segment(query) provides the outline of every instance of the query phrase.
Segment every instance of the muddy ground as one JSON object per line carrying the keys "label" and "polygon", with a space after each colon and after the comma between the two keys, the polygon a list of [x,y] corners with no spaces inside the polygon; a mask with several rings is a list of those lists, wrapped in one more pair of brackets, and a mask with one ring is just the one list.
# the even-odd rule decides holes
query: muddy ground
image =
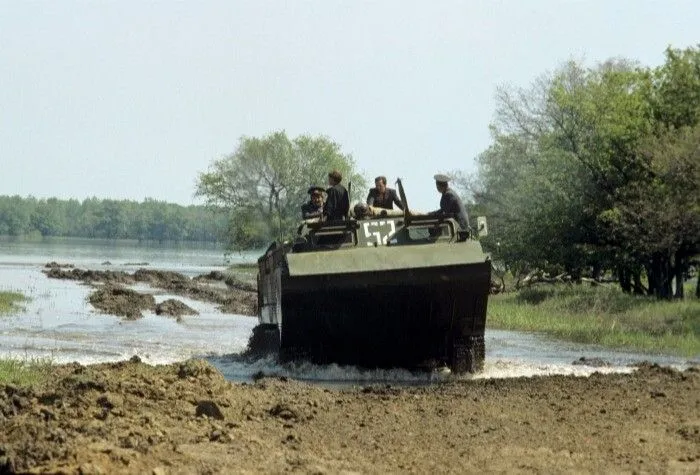
{"label": "muddy ground", "polygon": [[[253,383],[231,383],[204,360],[150,367],[135,358],[127,362],[85,366],[75,364],[55,367],[47,384],[31,389],[0,384],[0,473],[131,473],[138,474],[243,473],[328,473],[351,472],[370,473],[403,472],[426,473],[700,473],[700,368],[681,371],[645,364],[632,374],[540,377],[509,379],[457,379],[425,387],[393,387],[384,385],[352,388],[331,388],[279,378],[262,378]],[[230,299],[253,313],[255,293],[236,282],[221,285],[226,276],[202,276],[196,279],[150,271],[109,274],[56,265],[45,268],[50,277],[80,280],[101,289],[120,289],[140,281],[178,295],[206,297],[212,289],[222,293],[218,305]],[[123,298],[117,308],[143,297],[125,296],[118,290],[103,300]],[[143,296],[145,309],[152,309],[152,301]]]}
{"label": "muddy ground", "polygon": [[356,472],[477,473],[698,473],[700,469],[700,371],[696,368],[682,372],[649,365],[630,375],[593,375],[587,378],[563,376],[492,380],[458,380],[427,387],[398,387],[380,386],[337,390],[279,378],[263,378],[253,383],[231,383],[206,362],[198,361],[155,367],[136,361],[89,366],[71,365],[58,367],[47,386],[32,390],[0,385],[0,471],[42,473],[136,473],[140,474],[195,473],[283,472],[322,473]]}

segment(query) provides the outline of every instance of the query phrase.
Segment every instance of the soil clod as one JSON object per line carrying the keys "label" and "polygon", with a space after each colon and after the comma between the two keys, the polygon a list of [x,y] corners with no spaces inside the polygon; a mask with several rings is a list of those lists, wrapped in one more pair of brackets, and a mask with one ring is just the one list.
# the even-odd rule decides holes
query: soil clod
{"label": "soil clod", "polygon": [[151,301],[150,294],[133,290],[127,287],[139,284],[146,284],[150,287],[185,297],[216,304],[225,313],[253,316],[257,314],[257,295],[255,285],[223,272],[217,271],[192,278],[176,272],[141,268],[132,273],[122,271],[82,269],[76,268],[72,265],[48,262],[43,271],[49,278],[78,281],[98,288],[89,298],[90,303],[101,312],[120,316],[130,319],[142,318],[144,311],[152,311],[159,315],[167,315],[177,317],[198,314],[195,310],[183,303],[174,299],[170,299],[158,305]]}

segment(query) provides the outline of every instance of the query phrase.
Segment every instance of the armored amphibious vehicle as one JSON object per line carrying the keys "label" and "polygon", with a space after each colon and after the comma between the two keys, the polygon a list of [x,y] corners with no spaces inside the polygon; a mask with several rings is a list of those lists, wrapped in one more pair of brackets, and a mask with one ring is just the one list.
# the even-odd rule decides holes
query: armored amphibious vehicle
{"label": "armored amphibious vehicle", "polygon": [[[255,328],[249,344],[250,349],[264,346],[278,354],[281,361],[306,360],[320,364],[334,363],[372,368],[402,368],[415,369],[448,366],[454,373],[477,372],[483,367],[485,318],[490,282],[491,264],[475,235],[470,230],[463,230],[452,216],[411,215],[406,204],[404,213],[384,212],[380,215],[329,222],[303,222],[295,240],[271,245],[258,261],[258,293],[259,325]],[[398,182],[402,200],[406,202],[403,186]]]}

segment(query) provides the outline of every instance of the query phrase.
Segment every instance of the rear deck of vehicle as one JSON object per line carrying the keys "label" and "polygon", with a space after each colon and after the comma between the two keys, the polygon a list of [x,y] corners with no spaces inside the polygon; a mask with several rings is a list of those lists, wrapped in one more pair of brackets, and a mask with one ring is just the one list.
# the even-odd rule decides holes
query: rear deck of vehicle
{"label": "rear deck of vehicle", "polygon": [[306,359],[320,364],[333,363],[385,368],[398,367],[413,368],[447,364],[455,371],[478,371],[483,363],[483,338],[491,267],[476,240],[460,240],[451,221],[426,219],[406,228],[400,219],[340,223],[336,225],[321,225],[302,234],[305,238],[290,246],[271,249],[260,261],[259,291],[262,324],[277,325],[280,330],[280,357],[284,360]]}

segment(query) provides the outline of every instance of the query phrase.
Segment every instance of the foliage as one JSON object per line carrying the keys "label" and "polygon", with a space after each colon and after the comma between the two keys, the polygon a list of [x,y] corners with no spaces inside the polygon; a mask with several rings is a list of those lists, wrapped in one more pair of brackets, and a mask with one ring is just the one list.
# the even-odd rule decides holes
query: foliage
{"label": "foliage", "polygon": [[15,292],[10,292],[0,291],[0,314],[7,313],[11,311],[16,308],[18,303],[25,301],[27,299],[21,293]]}
{"label": "foliage", "polygon": [[81,202],[77,200],[39,199],[32,197],[23,198],[18,196],[0,196],[0,235],[21,236],[28,235],[150,240],[165,241],[205,241],[212,242],[221,241],[226,222],[204,206],[184,206],[148,199],[140,203],[127,200],[114,200],[90,198]]}
{"label": "foliage", "polygon": [[[606,268],[619,274],[623,290],[652,293],[658,297],[671,297],[671,277],[682,283],[694,254],[700,252],[700,194],[700,131],[700,48],[681,50],[667,49],[665,64],[655,69],[644,68],[625,60],[611,60],[588,70],[571,61],[553,73],[541,76],[529,89],[498,89],[496,121],[492,124],[493,144],[479,156],[479,174],[474,178],[472,190],[476,204],[489,218],[489,236],[483,244],[512,271],[519,272],[536,267],[568,272],[577,277],[586,272],[597,278]],[[643,290],[641,270],[646,272],[648,288]]]}
{"label": "foliage", "polygon": [[21,359],[11,358],[9,359],[0,359],[0,384],[9,384],[30,387],[39,385],[52,375],[52,364],[49,360],[35,359]]}
{"label": "foliage", "polygon": [[610,286],[597,286],[568,285],[554,286],[548,284],[527,289],[517,293],[502,294],[490,297],[487,320],[489,327],[514,330],[542,332],[555,337],[571,341],[614,347],[625,347],[641,350],[676,354],[692,357],[700,354],[700,300],[694,298],[683,301],[662,302],[650,297],[642,298],[623,293],[619,288]]}
{"label": "foliage", "polygon": [[281,130],[260,138],[252,137],[242,137],[234,153],[222,159],[214,161],[207,172],[200,174],[197,187],[197,195],[205,197],[209,205],[224,209],[228,215],[229,235],[229,247],[239,249],[263,246],[273,239],[280,239],[290,236],[300,220],[300,207],[308,198],[306,191],[310,185],[326,185],[328,172],[337,168],[342,174],[345,187],[351,182],[351,197],[359,197],[365,190],[365,181],[356,171],[354,161],[351,156],[341,152],[339,145],[325,137],[313,137],[304,135],[291,139]]}

